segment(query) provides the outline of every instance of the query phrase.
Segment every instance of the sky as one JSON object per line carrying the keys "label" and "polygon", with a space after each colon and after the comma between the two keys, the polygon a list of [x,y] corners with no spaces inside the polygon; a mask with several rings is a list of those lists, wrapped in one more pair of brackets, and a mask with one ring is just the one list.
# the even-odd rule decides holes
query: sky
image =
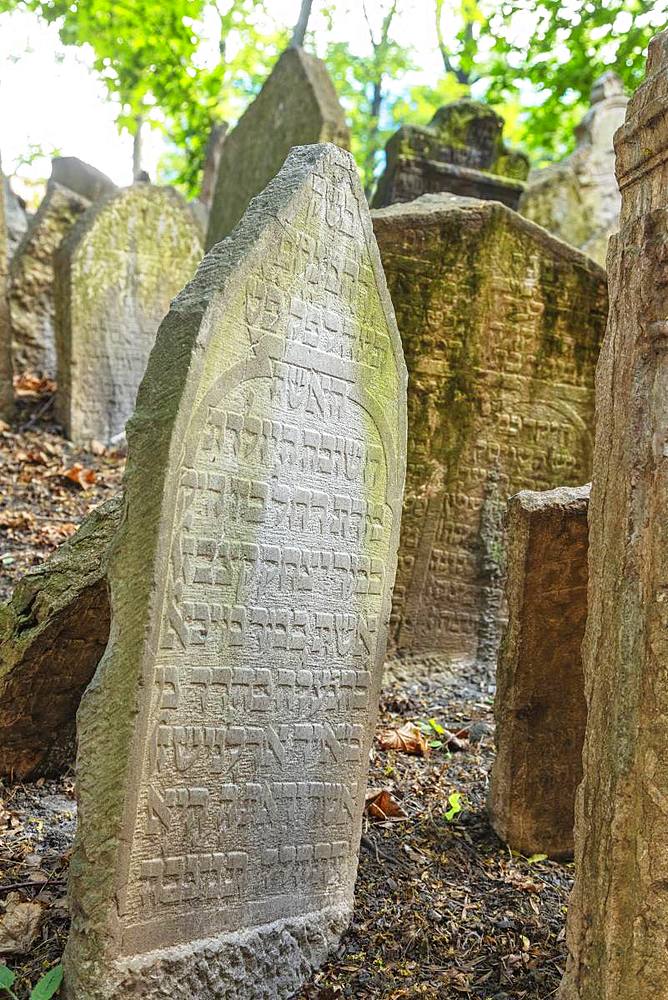
{"label": "sky", "polygon": [[[25,10],[0,14],[0,150],[4,172],[12,176],[12,186],[22,195],[34,201],[38,193],[33,184],[49,174],[49,160],[40,155],[31,163],[22,162],[39,148],[50,157],[54,152],[77,156],[104,171],[118,184],[131,183],[132,142],[127,134],[119,134],[115,124],[116,107],[91,69],[92,54],[84,48],[62,46],[55,25],[47,25]],[[441,72],[440,57],[435,46],[431,1],[416,0],[412,10],[398,17],[395,35],[414,48],[419,71],[404,79],[402,86],[415,82],[436,83]],[[360,2],[354,2],[335,30],[340,37],[347,40],[356,54],[364,54],[368,45],[368,35]],[[158,132],[148,130],[144,142],[144,166],[152,177],[166,144]],[[298,0],[271,0],[271,14],[281,23],[292,25],[296,22],[300,4]],[[204,60],[218,57],[212,36],[212,44],[204,53]],[[309,26],[319,33],[317,9]]]}

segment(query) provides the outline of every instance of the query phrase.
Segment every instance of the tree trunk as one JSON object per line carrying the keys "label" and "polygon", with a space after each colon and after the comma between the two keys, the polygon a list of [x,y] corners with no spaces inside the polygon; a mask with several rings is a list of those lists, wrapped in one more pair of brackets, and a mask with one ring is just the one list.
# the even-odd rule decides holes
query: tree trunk
{"label": "tree trunk", "polygon": [[300,14],[291,39],[290,47],[294,48],[303,46],[305,36],[312,8],[313,0],[302,0]]}
{"label": "tree trunk", "polygon": [[383,97],[382,88],[382,79],[374,82],[373,89],[373,93],[370,110],[370,114],[369,135],[365,167],[365,175],[368,179],[365,186],[365,193],[369,199],[374,185],[373,173],[375,157],[378,147],[379,123]]}
{"label": "tree trunk", "polygon": [[142,139],[143,119],[143,115],[137,115],[135,120],[136,126],[133,138],[133,180],[137,180],[142,172],[142,159],[143,147]]}

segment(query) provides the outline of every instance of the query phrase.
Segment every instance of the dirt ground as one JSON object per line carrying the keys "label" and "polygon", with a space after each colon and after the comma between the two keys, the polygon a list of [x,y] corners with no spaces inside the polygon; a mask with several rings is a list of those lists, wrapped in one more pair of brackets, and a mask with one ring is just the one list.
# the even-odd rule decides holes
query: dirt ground
{"label": "dirt ground", "polygon": [[[372,756],[353,922],[333,958],[297,996],[302,1000],[430,998],[436,1000],[470,997],[485,1000],[544,1000],[555,995],[564,961],[564,919],[573,866],[513,856],[489,828],[485,809],[488,775],[493,757],[492,683],[482,667],[450,669],[436,661],[395,663],[388,669]],[[75,450],[59,436],[52,420],[50,387],[27,385],[22,392],[20,417],[12,429],[0,424],[0,598],[7,599],[15,582],[73,532],[86,512],[120,488],[123,451]],[[23,1000],[40,976],[59,961],[67,933],[66,877],[76,821],[73,780],[69,775],[60,780],[0,787],[0,960],[16,972],[15,995]]]}

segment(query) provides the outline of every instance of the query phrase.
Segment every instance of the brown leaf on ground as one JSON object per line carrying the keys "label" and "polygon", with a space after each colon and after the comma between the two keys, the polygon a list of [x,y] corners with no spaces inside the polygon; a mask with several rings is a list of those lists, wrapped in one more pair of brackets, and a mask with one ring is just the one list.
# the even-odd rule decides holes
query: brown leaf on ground
{"label": "brown leaf on ground", "polygon": [[77,484],[83,489],[87,489],[96,483],[97,479],[97,474],[93,469],[87,468],[76,462],[73,466],[61,473],[63,477]]}
{"label": "brown leaf on ground", "polygon": [[412,722],[407,722],[399,729],[383,729],[378,736],[378,741],[382,750],[396,750],[422,756],[428,756],[429,749],[426,739],[419,729]]}
{"label": "brown leaf on ground", "polygon": [[44,393],[50,393],[54,392],[56,388],[56,384],[54,380],[46,377],[41,377],[29,372],[25,372],[14,377],[14,388],[16,395],[21,396],[40,395]]}
{"label": "brown leaf on ground", "polygon": [[396,819],[406,819],[407,815],[395,797],[386,789],[380,790],[369,790],[366,795],[365,810],[371,818],[379,820]]}
{"label": "brown leaf on ground", "polygon": [[24,901],[18,893],[10,893],[6,898],[4,913],[0,914],[0,955],[23,954],[28,954],[40,930],[44,908],[40,903]]}

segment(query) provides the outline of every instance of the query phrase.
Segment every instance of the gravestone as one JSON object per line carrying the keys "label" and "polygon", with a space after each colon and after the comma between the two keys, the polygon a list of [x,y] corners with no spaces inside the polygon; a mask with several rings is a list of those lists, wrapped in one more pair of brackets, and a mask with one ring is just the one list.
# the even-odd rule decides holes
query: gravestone
{"label": "gravestone", "polygon": [[125,515],[110,561],[112,629],[109,645],[78,714],[79,825],[71,878],[72,933],[65,954],[67,997],[289,997],[335,945],[351,914],[369,754],[376,712],[396,558],[404,468],[406,375],[399,338],[353,157],[330,144],[293,149],[278,176],[252,203],[235,233],[207,254],[193,282],[177,297],[158,334],[128,432]]}
{"label": "gravestone", "polygon": [[208,248],[228,235],[241,218],[251,199],[261,192],[278,171],[293,146],[329,141],[345,148],[349,148],[350,138],[343,112],[325,65],[322,61],[298,48],[290,48],[282,53],[258,96],[247,109],[235,128],[227,134],[221,150],[206,242]]}
{"label": "gravestone", "polygon": [[[5,188],[4,183],[0,183],[0,419],[6,420],[12,418],[14,407],[13,376],[13,369],[11,351],[11,330],[7,295],[8,275],[7,229],[6,218]],[[5,180],[0,165],[0,181]]]}
{"label": "gravestone", "polygon": [[115,497],[90,513],[76,533],[40,566],[28,573],[16,588],[9,603],[0,607],[0,778],[23,780],[58,775],[74,762],[75,717],[82,693],[91,679],[109,638],[110,614],[106,577],[108,550],[120,522],[122,506],[120,497]]}
{"label": "gravestone", "polygon": [[55,182],[49,180],[46,193],[35,216],[31,219],[27,230],[12,259],[10,270],[10,291],[9,295],[14,371],[21,372],[28,370],[51,377],[56,376],[56,359],[54,307],[54,255],[64,237],[90,204],[86,199]]}
{"label": "gravestone", "polygon": [[205,206],[207,213],[211,210],[222,149],[229,127],[227,122],[220,122],[212,127],[207,144],[202,174],[202,180],[199,201]]}
{"label": "gravestone", "polygon": [[576,130],[577,146],[574,153],[561,162],[531,174],[519,207],[520,212],[572,245],[579,248],[605,266],[609,236],[617,230],[621,202],[614,170],[613,135],[624,120],[628,98],[624,95],[622,81],[615,73],[609,71],[599,78],[592,88],[590,109]]}
{"label": "gravestone", "polygon": [[395,203],[411,201],[423,195],[445,192],[488,200],[497,200],[515,209],[524,190],[524,182],[530,169],[526,154],[508,149],[502,138],[504,120],[486,104],[469,99],[462,99],[439,109],[428,126],[403,126],[391,137],[386,147],[386,169],[379,181],[373,201],[374,208],[385,207]]}
{"label": "gravestone", "polygon": [[560,1000],[646,1000],[665,996],[668,971],[668,772],[666,765],[668,690],[665,667],[668,662],[668,366],[667,362],[668,306],[666,263],[668,256],[668,31],[650,42],[646,79],[629,103],[626,121],[615,137],[616,167],[622,199],[619,233],[611,239],[608,263],[611,302],[609,323],[598,366],[596,436],[589,520],[589,608],[583,651],[588,720],[583,755],[584,774],[576,805],[576,879],[567,916],[568,959]]}
{"label": "gravestone", "polygon": [[88,200],[94,202],[114,192],[118,188],[109,177],[94,167],[76,157],[55,157],[52,161],[51,179]]}
{"label": "gravestone", "polygon": [[28,218],[23,202],[14,192],[7,177],[3,176],[5,209],[5,217],[7,233],[7,255],[10,262],[27,229],[28,225]]}
{"label": "gravestone", "polygon": [[184,200],[171,188],[141,183],[118,191],[92,207],[64,241],[56,257],[56,279],[58,386],[55,409],[68,437],[80,443],[93,439],[107,444],[120,436],[134,408],[136,395],[160,322],[169,309],[170,301],[192,276],[202,253],[199,230]]}
{"label": "gravestone", "polygon": [[507,572],[506,593],[509,617],[498,658],[495,709],[497,750],[490,781],[489,808],[492,825],[505,844],[524,855],[544,854],[561,860],[572,857],[575,795],[582,776],[582,748],[586,723],[586,707],[580,650],[587,616],[588,486],[539,492],[523,491],[509,499],[507,515]]}
{"label": "gravestone", "polygon": [[607,300],[605,272],[593,262],[499,203],[432,195],[373,213],[374,227],[396,313],[409,372],[409,430],[406,485],[398,570],[394,594],[392,637],[395,651],[495,662],[502,618],[504,549],[503,516],[508,497],[522,489],[540,490],[586,482],[591,473],[594,368],[605,325]]}

